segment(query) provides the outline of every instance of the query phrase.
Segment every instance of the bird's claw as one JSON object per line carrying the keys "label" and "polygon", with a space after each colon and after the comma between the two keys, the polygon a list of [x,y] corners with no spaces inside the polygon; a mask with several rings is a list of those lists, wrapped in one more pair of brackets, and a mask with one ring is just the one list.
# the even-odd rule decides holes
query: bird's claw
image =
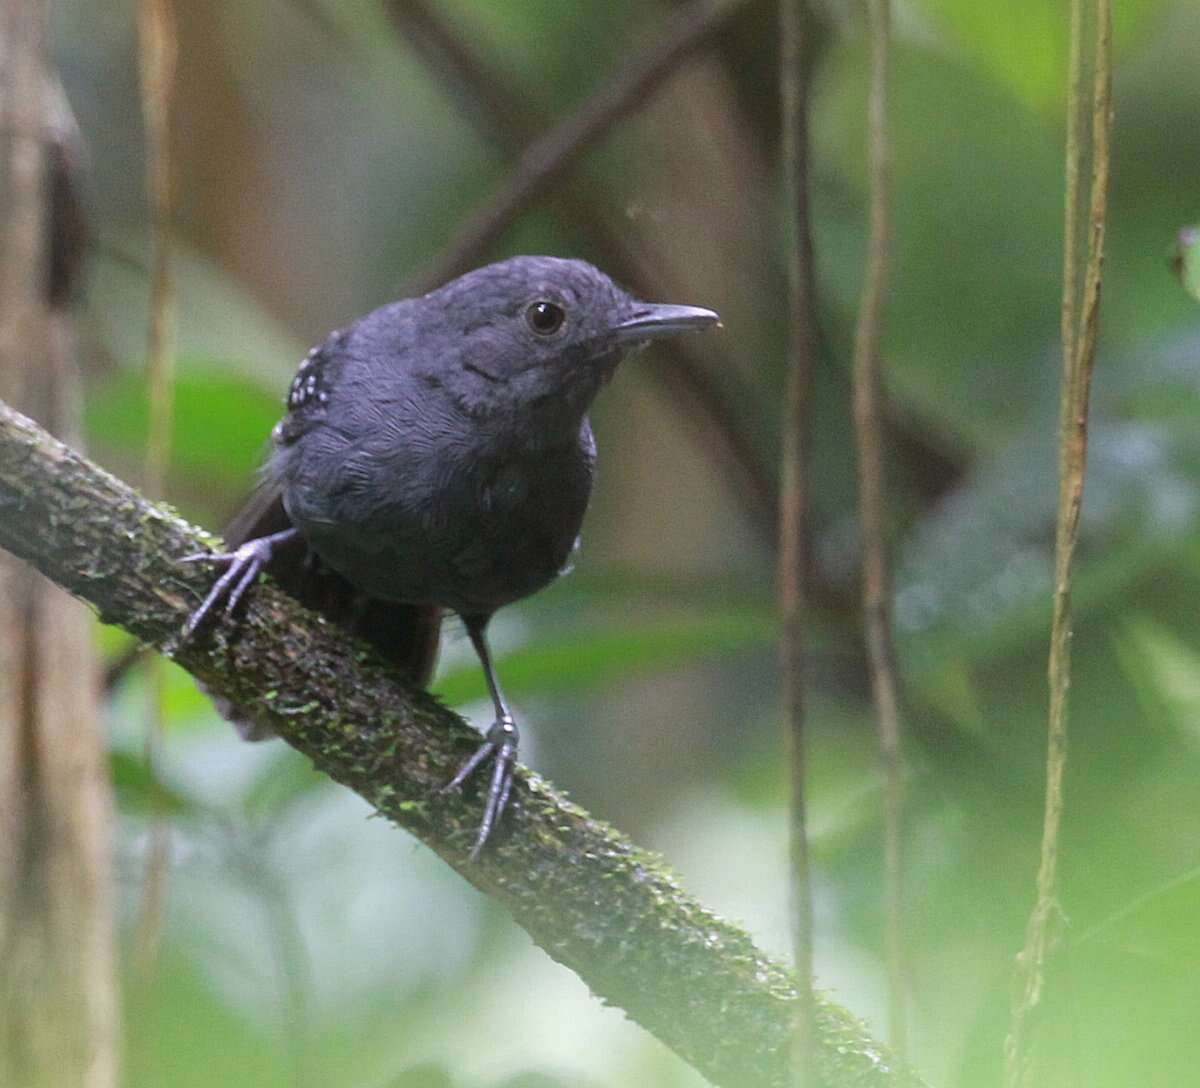
{"label": "bird's claw", "polygon": [[518,747],[519,734],[512,717],[506,715],[497,719],[488,732],[487,738],[462,766],[441,792],[456,791],[488,758],[494,761],[483,813],[475,843],[470,853],[470,860],[476,861],[507,805],[512,785]]}
{"label": "bird's claw", "polygon": [[192,612],[179,637],[177,647],[189,641],[204,620],[224,598],[224,612],[227,616],[232,613],[247,590],[272,557],[274,540],[265,537],[249,541],[231,552],[219,553],[196,553],[182,558],[182,562],[208,561],[228,564],[227,568],[198,607]]}

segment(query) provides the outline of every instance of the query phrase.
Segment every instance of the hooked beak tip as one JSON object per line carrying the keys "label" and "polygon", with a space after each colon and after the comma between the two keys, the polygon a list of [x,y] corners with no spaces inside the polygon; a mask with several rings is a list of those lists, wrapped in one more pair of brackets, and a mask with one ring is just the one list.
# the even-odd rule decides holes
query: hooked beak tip
{"label": "hooked beak tip", "polygon": [[619,340],[646,341],[674,335],[678,333],[700,330],[714,326],[722,327],[719,316],[715,311],[701,307],[667,304],[639,304],[633,313],[615,328]]}

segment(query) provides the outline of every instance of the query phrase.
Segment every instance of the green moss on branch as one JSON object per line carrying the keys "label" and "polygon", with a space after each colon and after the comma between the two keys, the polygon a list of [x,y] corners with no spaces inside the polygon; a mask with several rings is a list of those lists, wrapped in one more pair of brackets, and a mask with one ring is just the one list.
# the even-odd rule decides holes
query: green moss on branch
{"label": "green moss on branch", "polygon": [[[520,770],[502,833],[474,865],[467,860],[478,820],[478,799],[438,792],[478,739],[463,721],[425,693],[405,687],[374,654],[267,584],[257,587],[236,624],[223,620],[174,657],[212,690],[250,709],[332,778],[361,795],[383,815],[418,837],[479,889],[503,903],[540,946],[579,975],[600,998],[617,1006],[719,1086],[784,1086],[795,987],[789,972],[757,950],[745,933],[715,916],[683,892],[661,862],[566,800],[543,779]],[[150,646],[167,650],[213,577],[202,565],[182,564],[179,558],[216,543],[162,506],[155,505],[0,402],[0,544],[96,608],[103,620],[124,627]],[[819,1065],[824,1083],[839,1088],[913,1088],[922,1082],[900,1069],[851,1014],[823,998],[818,1007]]]}

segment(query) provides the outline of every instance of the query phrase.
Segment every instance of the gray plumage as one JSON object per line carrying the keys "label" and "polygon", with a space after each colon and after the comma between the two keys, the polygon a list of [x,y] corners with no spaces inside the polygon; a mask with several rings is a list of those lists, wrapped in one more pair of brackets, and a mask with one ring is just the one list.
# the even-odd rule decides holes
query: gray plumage
{"label": "gray plumage", "polygon": [[[490,613],[545,586],[562,569],[577,538],[592,486],[595,448],[586,412],[599,387],[610,377],[621,355],[612,319],[633,309],[633,300],[589,264],[546,258],[518,258],[471,273],[426,297],[385,306],[331,337],[304,362],[292,387],[288,415],[277,427],[268,478],[280,487],[290,519],[325,561],[365,592],[384,599],[433,604],[464,614]],[[571,318],[552,336],[534,332],[524,311],[540,299],[560,304]]]}
{"label": "gray plumage", "polygon": [[[495,765],[476,851],[482,846],[508,798],[517,732],[491,666],[484,630],[494,611],[549,584],[564,567],[576,542],[593,483],[596,449],[586,412],[627,351],[657,337],[710,326],[718,316],[700,308],[640,303],[585,261],[520,256],[478,269],[423,297],[386,305],[332,335],[303,361],[289,391],[286,414],[272,432],[274,450],[264,473],[267,500],[230,543],[241,547],[218,558],[230,567],[189,623],[188,636],[222,596],[230,609],[262,568],[275,574],[280,548],[300,541],[359,599],[354,609],[340,608],[338,620],[369,607],[394,606],[390,648],[401,647],[405,628],[448,609],[462,615],[483,664],[498,715],[485,743],[450,785],[457,786],[482,762],[494,757]],[[280,581],[307,602],[330,612],[293,563]],[[410,667],[421,681],[432,664],[426,638]]]}

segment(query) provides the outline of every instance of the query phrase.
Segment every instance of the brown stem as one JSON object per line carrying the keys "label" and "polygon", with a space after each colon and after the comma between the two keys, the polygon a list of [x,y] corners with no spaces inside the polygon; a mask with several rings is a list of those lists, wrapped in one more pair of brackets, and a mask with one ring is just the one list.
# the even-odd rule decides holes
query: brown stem
{"label": "brown stem", "polygon": [[171,257],[171,228],[173,212],[173,168],[170,144],[177,45],[171,0],[139,0],[138,25],[142,104],[147,146],[147,189],[149,194],[152,252],[146,376],[149,395],[148,433],[145,457],[145,488],[150,495],[163,495],[172,438],[173,410],[172,402],[173,370],[172,334],[175,304]]}
{"label": "brown stem", "polygon": [[[1109,0],[1096,0],[1091,123],[1091,178],[1087,236],[1087,259],[1082,292],[1077,296],[1077,256],[1064,256],[1063,315],[1063,365],[1060,406],[1059,489],[1052,619],[1048,673],[1050,693],[1048,717],[1047,783],[1036,901],[1027,926],[1024,945],[1018,957],[1016,998],[1005,1048],[1005,1086],[1015,1088],[1028,1083],[1032,1069],[1028,1021],[1044,997],[1045,971],[1052,948],[1056,921],[1061,913],[1057,890],[1057,867],[1064,798],[1063,787],[1067,757],[1071,635],[1071,588],[1086,465],[1090,389],[1095,358],[1105,236],[1112,114],[1111,83],[1111,9]],[[1072,0],[1066,173],[1065,248],[1074,249],[1082,195],[1079,183],[1085,153],[1077,119],[1083,116],[1082,60],[1084,44],[1083,0]]]}
{"label": "brown stem", "polygon": [[[140,0],[138,8],[138,34],[142,105],[147,145],[147,190],[149,195],[152,249],[146,375],[148,394],[148,429],[144,467],[144,486],[149,495],[164,497],[172,441],[173,415],[174,356],[172,347],[175,301],[171,257],[171,236],[173,213],[173,169],[171,143],[174,80],[177,54],[176,30],[171,0]],[[160,801],[155,803],[139,910],[136,959],[142,972],[150,971],[156,961],[161,929],[169,853],[168,824]],[[158,799],[159,753],[162,746],[164,683],[162,664],[157,658],[147,662],[147,716],[144,751],[146,765],[155,787],[153,797]]]}
{"label": "brown stem", "polygon": [[[111,849],[112,801],[98,702],[97,665],[90,618],[77,602],[10,556],[0,555],[0,896],[0,1083],[28,1088],[114,1088],[119,1076],[119,1016]],[[78,280],[84,228],[78,168],[81,157],[78,132],[61,88],[48,63],[48,4],[33,0],[0,0],[0,396],[12,398],[61,434],[77,441],[81,406],[73,324],[69,303]],[[0,507],[0,521],[12,521],[11,511]]]}
{"label": "brown stem", "polygon": [[871,67],[868,107],[868,148],[870,208],[868,255],[854,348],[854,426],[857,451],[860,519],[863,554],[863,619],[884,781],[885,944],[888,980],[889,1035],[893,1047],[902,1055],[906,1050],[906,986],[902,934],[902,864],[901,855],[902,799],[899,705],[891,616],[891,575],[886,537],[885,428],[883,421],[881,343],[889,273],[891,237],[890,150],[887,120],[888,104],[890,13],[889,0],[869,0]]}
{"label": "brown stem", "polygon": [[782,665],[791,789],[790,824],[791,905],[793,958],[801,989],[794,1023],[793,1082],[797,1087],[813,1085],[814,1005],[811,986],[813,967],[813,913],[806,819],[805,686],[805,584],[811,380],[817,345],[816,309],[809,182],[809,154],[807,93],[810,74],[809,30],[812,17],[804,0],[780,0],[782,137],[783,157],[790,216],[788,271],[789,365],[784,418],[779,527],[779,601],[782,620]]}

